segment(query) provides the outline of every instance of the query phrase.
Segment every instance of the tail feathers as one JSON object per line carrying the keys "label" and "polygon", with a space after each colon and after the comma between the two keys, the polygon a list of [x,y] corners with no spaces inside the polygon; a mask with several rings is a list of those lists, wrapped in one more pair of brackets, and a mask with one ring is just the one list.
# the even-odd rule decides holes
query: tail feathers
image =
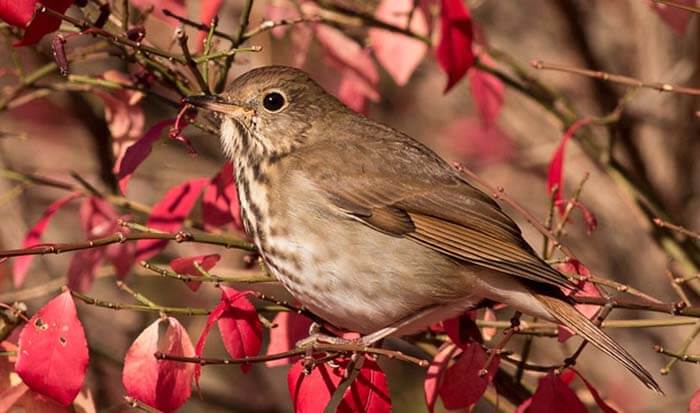
{"label": "tail feathers", "polygon": [[623,348],[590,320],[568,303],[558,298],[539,294],[534,294],[537,298],[546,308],[552,317],[594,345],[601,351],[619,362],[635,375],[641,381],[649,388],[663,395],[663,393],[660,387],[648,371]]}

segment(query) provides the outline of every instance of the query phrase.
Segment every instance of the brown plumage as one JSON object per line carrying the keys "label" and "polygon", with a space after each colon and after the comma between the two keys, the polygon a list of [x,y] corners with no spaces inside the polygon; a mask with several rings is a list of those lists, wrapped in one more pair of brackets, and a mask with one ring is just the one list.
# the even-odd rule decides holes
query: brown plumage
{"label": "brown plumage", "polygon": [[417,331],[438,320],[457,314],[486,299],[506,303],[517,310],[565,325],[629,369],[648,387],[661,391],[652,377],[631,355],[574,308],[559,288],[575,286],[564,276],[541,260],[524,240],[518,227],[489,196],[475,188],[435,153],[409,136],[355,113],[326,92],[301,71],[292,68],[273,66],[253,70],[235,79],[227,93],[219,97],[191,97],[191,103],[221,114],[223,151],[233,160],[244,223],[272,273],[308,308],[335,325],[368,334],[370,340]]}

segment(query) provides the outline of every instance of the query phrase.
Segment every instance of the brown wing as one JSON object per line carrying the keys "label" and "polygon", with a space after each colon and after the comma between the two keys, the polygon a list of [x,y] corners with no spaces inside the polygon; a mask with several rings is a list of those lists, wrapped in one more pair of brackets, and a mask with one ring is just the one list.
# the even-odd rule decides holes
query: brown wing
{"label": "brown wing", "polygon": [[353,218],[387,234],[409,238],[453,258],[541,283],[572,288],[573,284],[564,276],[542,261],[524,240],[518,227],[500,208],[492,198],[470,185],[448,165],[427,148],[407,136],[393,136],[389,139],[377,138],[327,141],[311,146],[294,156],[297,167],[305,171],[314,171],[306,176],[325,192],[329,200]]}

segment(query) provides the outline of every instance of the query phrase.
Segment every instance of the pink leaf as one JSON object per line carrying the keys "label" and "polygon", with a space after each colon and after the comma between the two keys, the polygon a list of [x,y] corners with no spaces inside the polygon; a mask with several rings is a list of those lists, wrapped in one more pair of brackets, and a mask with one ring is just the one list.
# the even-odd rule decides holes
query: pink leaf
{"label": "pink leaf", "polygon": [[[142,92],[131,90],[126,88],[108,93],[98,90],[94,93],[103,100],[105,107],[105,118],[116,146],[120,146],[125,141],[131,141],[136,139],[142,135],[145,119],[143,111],[139,104],[144,95]],[[115,70],[107,70],[102,76],[105,80],[127,86],[133,86],[134,83],[128,74]],[[116,156],[121,156],[121,150],[117,150]]]}
{"label": "pink leaf", "polygon": [[[81,223],[88,239],[91,239],[108,236],[116,233],[128,234],[128,228],[121,228],[119,225],[119,219],[128,219],[128,216],[119,216],[109,203],[103,199],[95,197],[90,197],[83,202],[81,206],[80,213]],[[115,269],[116,275],[119,280],[124,279],[133,264],[135,258],[136,244],[132,242],[126,242],[106,246],[103,250],[103,257],[111,262]]]}
{"label": "pink leaf", "polygon": [[[201,192],[208,182],[207,178],[196,178],[184,182],[170,189],[161,200],[158,201],[154,206],[147,222],[148,227],[159,230],[169,232],[173,232],[178,231],[194,206]],[[137,242],[137,260],[145,260],[154,256],[167,245],[167,240],[141,240]]]}
{"label": "pink leaf", "polygon": [[[682,36],[685,32],[690,19],[693,16],[691,12],[654,1],[649,1],[648,3],[657,13],[677,34]],[[675,0],[674,3],[694,7],[698,4],[696,0]]]}
{"label": "pink leaf", "polygon": [[13,411],[11,409],[16,406],[18,401],[27,393],[29,389],[25,383],[20,382],[18,384],[4,388],[0,391],[0,412],[4,413]]}
{"label": "pink leaf", "polygon": [[[299,14],[292,4],[276,2],[267,2],[265,5],[265,19],[273,21],[290,20],[300,17]],[[273,28],[271,31],[272,35],[277,38],[282,38],[290,28],[287,24]]]}
{"label": "pink leaf", "polygon": [[[482,123],[485,128],[491,128],[494,124],[503,104],[505,87],[502,82],[498,78],[491,74],[473,67],[468,72],[468,78],[470,83],[471,93],[477,108]],[[482,53],[480,57],[483,63],[487,63],[488,55]]]}
{"label": "pink leaf", "polygon": [[473,116],[469,116],[456,119],[451,122],[439,133],[453,152],[477,166],[492,163],[505,161],[511,159],[516,152],[516,146],[510,137],[495,124],[490,127],[485,127],[482,121]]}
{"label": "pink leaf", "polygon": [[212,228],[216,228],[227,224],[233,222],[236,229],[243,230],[240,214],[240,208],[236,191],[233,173],[233,166],[231,162],[227,161],[219,172],[208,184],[204,191],[202,203],[202,216],[205,227]]}
{"label": "pink leaf", "polygon": [[[221,258],[219,254],[212,254],[208,255],[176,258],[170,262],[170,266],[174,272],[185,275],[200,276],[202,275],[194,264],[197,263],[200,267],[206,271],[211,270]],[[197,291],[201,284],[201,282],[195,281],[187,282],[188,287],[194,291]]]}
{"label": "pink leaf", "polygon": [[[574,208],[578,208],[582,213],[583,216],[587,234],[589,235],[597,228],[598,224],[596,216],[580,201],[575,201],[573,205]],[[557,206],[560,212],[565,211],[568,203],[573,201],[571,200],[560,200],[555,202],[555,206]]]}
{"label": "pink leaf", "polygon": [[[135,261],[136,249],[136,244],[132,242],[127,242],[110,245],[106,248],[106,257],[112,264],[115,269],[117,279],[122,280],[127,276]],[[126,229],[122,229],[121,232],[126,233]]]}
{"label": "pink leaf", "polygon": [[4,21],[10,25],[22,28],[26,27],[33,15],[35,10],[35,0],[0,0],[0,20]]}
{"label": "pink leaf", "polygon": [[[305,338],[309,335],[309,331],[312,321],[306,317],[293,312],[279,312],[273,320],[275,327],[270,330],[270,342],[267,351],[267,355],[282,353],[293,349],[297,342]],[[291,357],[282,359],[272,360],[265,363],[266,367],[273,367],[288,364],[294,361]]]}
{"label": "pink leaf", "polygon": [[[403,85],[407,83],[411,75],[423,58],[428,48],[427,44],[402,34],[376,28],[370,28],[368,34],[375,55],[380,64],[384,67],[398,85]],[[407,19],[414,4],[413,0],[382,0],[375,12],[375,17],[379,20],[398,27],[407,27]],[[417,9],[413,14],[410,24],[410,30],[424,36],[428,30],[427,20],[421,9]]]}
{"label": "pink leaf", "polygon": [[157,320],[144,330],[131,345],[125,357],[122,381],[128,395],[148,405],[165,412],[170,412],[178,409],[188,400],[191,394],[191,385],[194,368],[192,363],[184,363],[168,360],[157,360],[153,354],[160,352],[176,356],[192,357],[194,353],[192,343],[186,331],[176,318],[169,317],[163,320]]}
{"label": "pink leaf", "polygon": [[689,401],[688,409],[688,413],[700,413],[700,389],[698,389],[691,397]]}
{"label": "pink leaf", "polygon": [[[82,196],[76,193],[72,193],[55,201],[49,205],[40,218],[34,225],[26,235],[22,247],[27,248],[40,244],[43,233],[54,214],[65,205],[72,200]],[[30,265],[34,258],[34,255],[24,255],[16,258],[14,264],[13,279],[15,288],[20,288],[26,277]]]}
{"label": "pink leaf", "polygon": [[[205,0],[201,2],[200,21],[208,26],[211,23],[213,18],[218,15],[219,12],[223,3],[223,0]],[[203,31],[199,31],[197,39],[197,45],[198,50],[203,50],[203,43],[206,38],[207,33]]]}
{"label": "pink leaf", "polygon": [[174,27],[178,26],[178,21],[165,15],[162,11],[163,9],[167,9],[177,15],[182,16],[187,16],[187,12],[186,5],[184,0],[131,0],[131,3],[135,6],[141,9],[146,9],[153,6],[153,12],[151,15],[164,21]]}
{"label": "pink leaf", "polygon": [[424,393],[429,413],[433,413],[440,389],[442,385],[447,368],[454,355],[462,352],[454,343],[445,343],[440,348],[428,368],[424,384]]}
{"label": "pink leaf", "polygon": [[75,305],[70,292],[66,291],[50,301],[33,316],[21,331],[19,338],[19,348],[15,367],[16,371],[29,388],[64,405],[70,404],[75,398],[83,384],[89,359],[87,344],[82,324],[78,318]]}
{"label": "pink leaf", "polygon": [[[482,327],[481,331],[484,340],[489,341],[496,335],[497,331],[496,327]],[[484,321],[498,321],[494,311],[490,308],[486,308],[484,311]]]}
{"label": "pink leaf", "polygon": [[127,148],[122,157],[118,158],[115,164],[115,172],[117,176],[122,194],[125,194],[127,185],[132,175],[136,169],[148,156],[151,152],[153,144],[158,140],[163,130],[167,127],[174,124],[175,119],[167,119],[157,123],[146,132],[143,137]]}
{"label": "pink leaf", "polygon": [[[584,279],[578,282],[579,289],[575,291],[567,289],[561,289],[567,296],[584,297],[601,297],[600,291],[593,283]],[[591,274],[587,267],[577,260],[570,260],[559,265],[558,268],[562,273],[575,274],[587,278],[591,276]],[[598,306],[585,304],[575,304],[576,309],[590,319],[596,315],[599,308]],[[572,331],[565,326],[558,325],[558,341],[563,342],[574,335]]]}
{"label": "pink leaf", "polygon": [[[33,17],[26,28],[23,38],[14,44],[15,47],[31,45],[38,43],[46,34],[51,33],[59,29],[61,23],[61,19],[45,12],[38,11],[33,13]],[[73,0],[43,0],[39,2],[48,8],[63,14],[73,2]],[[15,10],[13,21],[18,22],[26,18],[27,12],[27,3],[31,3],[32,8],[38,2],[34,1],[20,0],[18,3],[23,3]],[[0,7],[6,5],[0,3]]]}
{"label": "pink leaf", "polygon": [[[527,413],[543,413],[556,412],[579,413],[586,413],[587,409],[565,382],[554,372],[550,372],[544,377],[540,379],[537,389],[533,397],[524,403],[529,403],[529,408],[527,408]],[[524,411],[519,408],[519,412]]]}
{"label": "pink leaf", "polygon": [[79,251],[73,256],[70,262],[68,272],[68,285],[69,289],[81,292],[89,290],[95,278],[98,269],[105,256],[106,249],[102,247],[98,248],[92,248]]}
{"label": "pink leaf", "polygon": [[340,73],[340,82],[337,94],[340,100],[355,110],[363,109],[365,98],[377,102],[380,97],[376,89],[379,79],[379,75],[368,51],[337,29],[324,25],[317,25],[316,30],[316,38],[324,49],[327,63]]}
{"label": "pink leaf", "polygon": [[605,402],[605,401],[600,395],[597,390],[593,387],[591,383],[586,380],[579,371],[572,369],[568,369],[575,373],[584,383],[588,389],[592,396],[594,400],[603,413],[617,413],[617,411]]}
{"label": "pink leaf", "polygon": [[[80,222],[89,240],[110,235],[118,230],[117,222],[118,215],[111,205],[104,200],[96,197],[89,197],[82,202],[80,210]],[[108,251],[107,247],[99,247],[78,251],[72,258],[69,266],[68,275],[68,285],[70,289],[81,292],[87,291],[93,282],[100,264],[105,257]]]}
{"label": "pink leaf", "polygon": [[437,47],[437,59],[441,66],[448,76],[448,81],[444,93],[448,91],[466,74],[468,69],[473,65],[475,58],[472,48],[473,36],[472,20],[463,0],[442,0],[440,13],[441,35],[440,41]]}
{"label": "pink leaf", "polygon": [[[325,364],[321,364],[315,367],[309,375],[303,374],[303,368],[300,363],[295,363],[289,371],[288,376],[288,385],[295,413],[322,413],[327,405],[342,379],[348,362],[343,360],[338,367],[332,368]],[[345,392],[337,410],[340,413],[387,413],[391,411],[391,402],[385,375],[375,361],[366,358],[357,378]]]}
{"label": "pink leaf", "polygon": [[488,373],[482,376],[480,373],[486,366],[488,356],[481,347],[479,343],[471,342],[465,346],[462,354],[453,365],[448,368],[445,374],[443,383],[439,390],[444,405],[448,410],[466,408],[476,403],[481,397],[497,372],[500,359],[495,356],[488,367]]}
{"label": "pink leaf", "polygon": [[[556,203],[562,199],[563,187],[563,174],[564,160],[566,144],[576,132],[582,127],[590,123],[592,119],[584,118],[576,121],[566,130],[562,137],[559,145],[553,155],[549,164],[547,179],[547,190],[551,195],[555,190],[554,199]],[[561,206],[559,211],[562,211]]]}
{"label": "pink leaf", "polygon": [[[243,295],[239,292],[231,288],[225,287],[221,287],[222,291],[222,300],[227,301],[227,307],[217,322],[225,349],[230,356],[234,358],[242,358],[248,356],[255,356],[259,354],[262,344],[262,325],[258,317],[257,311],[251,302]],[[249,371],[252,366],[249,364],[242,364],[241,368],[243,372]]]}

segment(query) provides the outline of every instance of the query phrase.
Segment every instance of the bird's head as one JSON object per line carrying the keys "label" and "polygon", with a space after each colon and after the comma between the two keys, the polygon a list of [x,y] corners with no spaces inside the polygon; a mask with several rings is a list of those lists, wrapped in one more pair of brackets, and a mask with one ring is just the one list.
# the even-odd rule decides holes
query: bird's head
{"label": "bird's head", "polygon": [[341,115],[349,111],[339,101],[325,91],[302,70],[283,66],[266,66],[245,73],[234,80],[226,92],[221,95],[209,95],[189,96],[186,101],[194,106],[216,112],[221,121],[221,136],[222,144],[229,157],[244,156],[251,151],[258,156],[264,157],[285,155],[324,136],[323,129],[332,124],[334,115]]}

